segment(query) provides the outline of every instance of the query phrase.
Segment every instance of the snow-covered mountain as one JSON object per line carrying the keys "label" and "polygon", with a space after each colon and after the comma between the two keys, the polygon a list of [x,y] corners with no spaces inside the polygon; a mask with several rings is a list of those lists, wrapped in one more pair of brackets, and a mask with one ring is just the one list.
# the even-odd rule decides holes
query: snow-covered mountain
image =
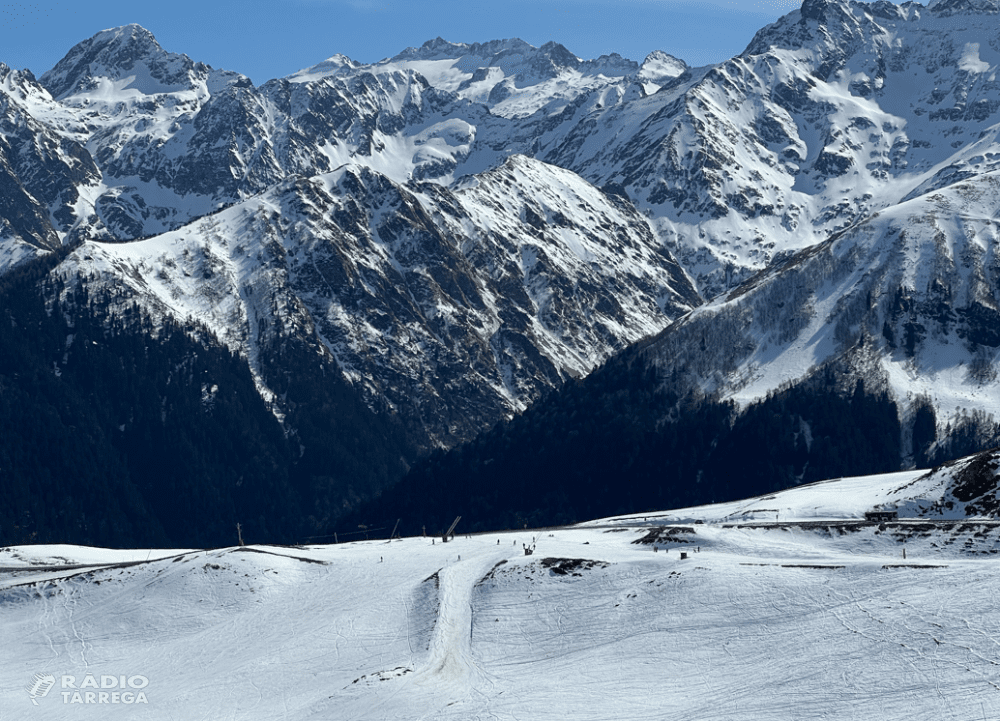
{"label": "snow-covered mountain", "polygon": [[[995,171],[987,170],[913,197],[872,215],[766,271],[673,324],[642,350],[646,360],[685,387],[746,403],[766,397],[769,392],[801,382],[834,367],[840,387],[849,391],[859,378],[870,388],[888,390],[908,427],[922,405],[934,409],[939,430],[974,419],[993,425],[999,413],[997,372],[1000,319],[996,255],[999,241],[996,221],[1000,184]],[[987,155],[970,155],[968,167],[989,166]],[[982,147],[991,147],[996,129],[983,132]]]}
{"label": "snow-covered mountain", "polygon": [[[537,49],[517,39],[460,45],[437,39],[370,66],[339,56],[256,88],[239,74],[215,70],[163,50],[147,31],[134,25],[103,32],[76,47],[40,81],[60,106],[35,112],[50,125],[84,143],[100,165],[107,187],[97,213],[120,239],[157,232],[210,209],[258,193],[290,174],[314,175],[348,162],[366,165],[401,183],[411,178],[450,183],[460,176],[495,167],[509,154],[525,154],[573,171],[596,185],[619,184],[653,221],[658,236],[684,264],[705,298],[732,287],[777,257],[825,239],[828,234],[957,173],[979,133],[994,123],[1000,100],[995,79],[991,4],[970,2],[901,5],[814,0],[760,31],[743,54],[717,66],[694,69],[658,50],[640,64],[613,55],[584,62],[554,42]],[[68,117],[85,118],[89,129],[74,135]],[[160,202],[135,201],[159,193]]]}
{"label": "snow-covered mountain", "polygon": [[[518,155],[494,132],[497,151],[479,152],[481,172],[450,182],[476,145],[477,125],[525,114],[540,117],[640,68],[616,56],[583,62],[552,42],[538,49],[515,39],[466,47],[437,40],[370,67],[339,57],[258,88],[236,73],[218,71],[162,49],[147,30],[133,25],[102,32],[75,47],[39,81],[12,73],[6,96],[13,125],[21,113],[66,147],[52,164],[69,155],[92,171],[49,203],[41,220],[27,214],[5,241],[11,261],[83,236],[89,239],[56,272],[71,295],[78,284],[110,291],[120,309],[136,303],[153,316],[204,322],[229,347],[247,358],[265,398],[274,402],[260,358],[295,333],[336,364],[377,409],[401,412],[430,443],[452,445],[517,409],[567,377],[584,375],[615,351],[657,330],[702,301],[688,279],[620,189],[601,191],[572,172]],[[75,179],[64,161],[50,172],[62,181]],[[26,211],[40,213],[34,194],[20,200]]]}
{"label": "snow-covered mountain", "polygon": [[[115,239],[130,239],[177,227],[208,211],[259,193],[292,174],[311,176],[350,163],[368,166],[401,183],[411,178],[450,181],[458,164],[468,160],[481,125],[511,126],[510,118],[552,114],[553,108],[575,102],[639,70],[637,64],[614,55],[583,62],[554,42],[537,49],[518,39],[466,46],[436,40],[374,65],[362,65],[340,56],[256,89],[244,75],[215,69],[162,49],[150,32],[134,24],[104,31],[74,47],[62,61],[24,92],[32,114],[56,133],[84,145],[100,168],[103,184],[89,193],[95,214]],[[519,148],[507,141],[510,131],[499,126],[488,133],[492,149],[477,154],[477,171],[493,167]]]}
{"label": "snow-covered mountain", "polygon": [[[41,714],[50,719],[186,718],[383,719],[706,717],[787,719],[818,718],[994,718],[1000,711],[996,690],[995,555],[998,551],[996,453],[966,460],[948,469],[835,480],[732,503],[605,519],[557,529],[510,531],[458,537],[446,544],[426,537],[293,547],[252,545],[210,550],[115,550],[74,546],[17,546],[0,549],[0,613],[7,661],[0,666],[0,695],[5,713],[21,719]],[[992,497],[992,505],[926,518],[915,511],[963,497],[971,467],[980,465],[978,498]],[[865,523],[864,511],[897,508],[897,521]]]}
{"label": "snow-covered mountain", "polygon": [[349,166],[310,178],[294,177],[261,194],[174,231],[133,243],[84,243],[58,269],[70,293],[81,277],[93,288],[110,287],[120,308],[138,303],[154,315],[202,323],[231,348],[246,356],[258,380],[266,375],[259,356],[291,335],[308,338],[320,354],[329,357],[375,406],[420,419],[433,441],[450,446],[567,378],[582,376],[615,351],[655,331],[699,301],[679,266],[656,243],[647,225],[628,202],[592,187],[573,173],[516,155],[501,167],[468,179],[453,190],[431,183],[400,185],[368,167]]}
{"label": "snow-covered mountain", "polygon": [[758,33],[742,54],[716,66],[693,68],[660,51],[639,63],[615,55],[584,61],[554,42],[537,48],[514,38],[467,45],[436,39],[371,65],[339,56],[257,87],[238,73],[218,70],[163,49],[146,29],[132,25],[105,31],[79,44],[42,77],[3,70],[5,225],[0,248],[6,266],[70,241],[89,239],[53,273],[71,288],[83,279],[154,315],[201,321],[251,365],[264,396],[273,400],[261,362],[290,333],[315,346],[320,365],[332,359],[378,409],[404,410],[432,443],[450,445],[518,409],[567,377],[584,375],[618,349],[661,330],[707,298],[716,299],[671,328],[650,352],[661,369],[682,365],[693,387],[746,401],[806,375],[811,367],[837,360],[891,388],[906,411],[930,401],[943,424],[966,409],[993,412],[994,339],[993,218],[999,96],[994,4],[970,0],[929,4],[811,0]]}
{"label": "snow-covered mountain", "polygon": [[[775,23],[762,29],[742,54],[712,68],[691,69],[650,97],[606,105],[557,141],[541,148],[539,158],[571,168],[595,183],[618,182],[653,219],[658,232],[708,297],[729,289],[779,256],[811,245],[879,210],[968,174],[984,171],[991,161],[981,135],[999,121],[1000,89],[996,80],[995,16],[988,5],[958,2],[934,5],[844,2],[840,0],[810,0]],[[982,156],[978,169],[968,167],[968,158]]]}

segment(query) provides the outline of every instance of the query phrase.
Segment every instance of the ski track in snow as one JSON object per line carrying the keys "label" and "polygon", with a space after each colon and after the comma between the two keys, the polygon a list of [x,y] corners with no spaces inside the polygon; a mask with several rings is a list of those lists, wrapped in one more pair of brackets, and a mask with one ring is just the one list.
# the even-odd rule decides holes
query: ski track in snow
{"label": "ski track in snow", "polygon": [[[1000,620],[996,616],[1000,524],[970,518],[928,531],[929,526],[858,524],[863,510],[895,502],[902,510],[942,492],[941,478],[908,472],[819,483],[745,501],[605,520],[563,529],[458,536],[446,545],[426,537],[295,548],[255,547],[194,551],[119,551],[61,546],[0,548],[0,721],[11,719],[220,719],[707,719],[975,719],[1000,717]],[[36,673],[62,675],[145,675],[149,680],[146,705],[65,703],[58,685],[33,708],[25,688]],[[682,529],[650,543],[633,543],[666,524]],[[537,542],[535,555],[525,557],[521,546]]]}

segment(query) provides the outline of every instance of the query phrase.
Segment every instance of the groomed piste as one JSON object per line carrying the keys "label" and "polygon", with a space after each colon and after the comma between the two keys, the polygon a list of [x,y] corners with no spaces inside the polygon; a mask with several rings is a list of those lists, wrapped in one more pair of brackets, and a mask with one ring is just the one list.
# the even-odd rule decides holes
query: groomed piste
{"label": "groomed piste", "polygon": [[[993,462],[983,456],[929,473],[913,472],[823,482],[748,501],[597,521],[573,527],[439,538],[423,537],[320,546],[118,551],[66,546],[25,546],[0,549],[0,622],[4,639],[0,672],[0,719],[749,719],[990,719],[1000,715],[1000,619],[995,613],[1000,567],[1000,525],[993,516],[968,516],[969,473],[994,477]],[[893,508],[900,517],[886,522],[866,521],[865,511]],[[978,482],[978,502],[997,491]]]}

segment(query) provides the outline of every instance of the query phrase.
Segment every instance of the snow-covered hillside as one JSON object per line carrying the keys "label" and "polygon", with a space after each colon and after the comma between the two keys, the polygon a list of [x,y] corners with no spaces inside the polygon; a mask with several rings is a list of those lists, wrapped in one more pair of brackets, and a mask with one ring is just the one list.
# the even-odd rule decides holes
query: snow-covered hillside
{"label": "snow-covered hillside", "polygon": [[[992,170],[914,197],[867,218],[765,272],[678,321],[647,347],[647,358],[666,373],[681,367],[691,385],[747,404],[784,385],[801,382],[823,366],[836,366],[840,385],[847,387],[862,378],[870,388],[887,389],[907,419],[918,404],[934,407],[940,428],[975,414],[995,417],[998,413],[998,360],[1000,308],[996,259],[999,240],[996,223],[998,179]],[[969,165],[982,165],[988,159],[969,150]],[[988,147],[996,134],[991,129],[979,141]]]}
{"label": "snow-covered hillside", "polygon": [[155,317],[168,316],[181,323],[198,321],[249,362],[265,396],[271,399],[260,357],[291,335],[307,338],[320,355],[331,356],[349,379],[363,390],[374,408],[385,406],[420,421],[432,442],[450,446],[516,410],[566,378],[583,376],[615,351],[657,331],[701,301],[681,269],[658,245],[647,224],[627,201],[593,187],[573,173],[516,155],[498,169],[468,178],[453,190],[431,183],[402,185],[366,167],[349,166],[307,179],[295,177],[266,192],[172,232],[128,244],[85,242],[55,271],[66,281],[66,295],[83,282],[93,292],[109,290],[119,308],[136,303]]}
{"label": "snow-covered hillside", "polygon": [[[827,482],[738,503],[598,521],[576,527],[439,539],[419,538],[298,547],[249,546],[213,550],[121,551],[61,546],[29,546],[0,549],[0,621],[4,629],[0,719],[172,718],[209,719],[626,718],[845,719],[994,718],[1000,711],[996,682],[998,622],[993,611],[1000,533],[996,517],[913,520],[916,509],[958,495],[972,465],[986,469],[980,494],[996,498],[995,457],[987,455],[926,476],[919,472]],[[902,520],[879,525],[862,522],[863,511],[897,506]]]}

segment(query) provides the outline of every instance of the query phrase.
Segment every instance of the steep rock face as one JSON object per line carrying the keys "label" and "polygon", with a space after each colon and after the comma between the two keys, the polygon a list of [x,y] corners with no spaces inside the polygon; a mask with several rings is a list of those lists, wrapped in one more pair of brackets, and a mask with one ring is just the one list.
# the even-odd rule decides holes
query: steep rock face
{"label": "steep rock face", "polygon": [[33,112],[40,107],[53,106],[53,100],[28,71],[15,71],[0,63],[0,182],[3,186],[0,215],[0,237],[4,238],[0,252],[10,263],[59,246],[66,234],[72,238],[94,230],[101,225],[85,201],[86,193],[100,180],[100,172],[86,149],[77,142],[58,133],[34,117]]}
{"label": "steep rock face", "polygon": [[648,226],[628,202],[594,188],[574,174],[517,156],[498,169],[469,179],[453,192],[435,184],[402,186],[365,167],[349,167],[308,179],[294,177],[263,194],[186,227],[143,242],[124,244],[85,243],[59,270],[67,281],[98,274],[97,284],[113,289],[122,308],[139,301],[151,314],[199,320],[248,359],[265,395],[267,371],[259,360],[289,336],[304,337],[363,389],[373,406],[399,413],[433,443],[452,445],[510,413],[568,377],[584,375],[613,352],[657,330],[701,301],[681,269],[658,245]]}

